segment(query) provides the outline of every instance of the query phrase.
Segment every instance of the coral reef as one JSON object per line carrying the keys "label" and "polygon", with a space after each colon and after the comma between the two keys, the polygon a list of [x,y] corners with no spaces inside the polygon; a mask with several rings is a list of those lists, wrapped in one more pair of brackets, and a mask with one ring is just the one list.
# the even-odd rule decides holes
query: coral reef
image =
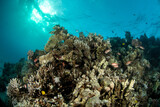
{"label": "coral reef", "polygon": [[[86,37],[81,31],[79,34],[79,38],[70,34],[62,27],[58,25],[53,27],[54,31],[49,32],[53,34],[49,39],[49,40],[45,47],[45,51],[29,51],[28,54],[29,57],[27,62],[26,72],[22,76],[15,78],[11,79],[7,87],[7,94],[11,100],[13,106],[18,107],[18,106],[33,107],[39,106],[46,107],[62,107],[72,107],[76,106],[97,107],[105,106],[110,107],[121,107],[144,106],[151,106],[157,104],[159,99],[152,96],[151,93],[147,93],[151,90],[151,92],[159,95],[160,81],[160,74],[154,71],[155,77],[149,76],[151,72],[149,72],[151,68],[151,64],[148,60],[144,58],[144,52],[145,50],[140,47],[144,44],[140,40],[132,38],[130,32],[126,32],[126,40],[119,38],[112,38],[104,40],[102,36],[93,33],[89,33]],[[149,86],[155,87],[153,89],[149,88]],[[155,82],[150,82],[154,79]]]}
{"label": "coral reef", "polygon": [[7,95],[11,97],[15,97],[16,95],[16,98],[18,94],[19,96],[19,88],[21,85],[20,79],[19,81],[17,78],[14,78],[10,80],[10,82],[7,87]]}
{"label": "coral reef", "polygon": [[22,69],[26,72],[27,72],[26,69],[23,68],[27,67],[27,64],[24,58],[23,58],[21,59],[20,59],[18,63],[15,64],[7,63],[4,64],[3,74],[0,78],[0,82],[1,80],[0,85],[1,87],[0,92],[2,92],[6,91],[6,86],[9,82],[11,78],[14,78],[18,76],[18,77],[22,76],[22,72],[21,74]]}

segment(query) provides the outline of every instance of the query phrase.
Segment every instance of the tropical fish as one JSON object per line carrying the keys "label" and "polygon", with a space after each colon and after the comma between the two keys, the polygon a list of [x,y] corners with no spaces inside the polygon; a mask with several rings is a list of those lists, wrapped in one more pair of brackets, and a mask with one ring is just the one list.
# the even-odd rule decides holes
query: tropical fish
{"label": "tropical fish", "polygon": [[41,91],[42,95],[45,95],[45,91]]}
{"label": "tropical fish", "polygon": [[63,61],[62,66],[65,67],[65,63]]}
{"label": "tropical fish", "polygon": [[118,68],[118,63],[112,63],[112,65],[114,68]]}
{"label": "tropical fish", "polygon": [[144,50],[144,47],[143,46],[139,46],[140,49]]}
{"label": "tropical fish", "polygon": [[79,32],[78,28],[77,30],[76,28],[76,32]]}
{"label": "tropical fish", "polygon": [[121,55],[122,54],[118,52],[117,55]]}
{"label": "tropical fish", "polygon": [[107,49],[105,52],[105,54],[108,54],[111,50],[112,49]]}
{"label": "tropical fish", "polygon": [[37,57],[36,59],[34,59],[35,64],[38,60]]}
{"label": "tropical fish", "polygon": [[25,83],[24,88],[27,88],[27,85]]}
{"label": "tropical fish", "polygon": [[126,62],[126,65],[130,65],[132,62],[133,61],[130,61]]}

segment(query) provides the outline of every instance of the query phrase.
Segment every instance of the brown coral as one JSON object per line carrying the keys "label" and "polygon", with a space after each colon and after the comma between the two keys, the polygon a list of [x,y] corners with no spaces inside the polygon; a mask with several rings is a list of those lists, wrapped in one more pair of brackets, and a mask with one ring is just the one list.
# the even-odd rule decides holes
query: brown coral
{"label": "brown coral", "polygon": [[[110,40],[104,40],[102,36],[96,34],[90,33],[85,37],[83,33],[79,33],[79,38],[75,36],[68,34],[64,27],[57,26],[53,27],[54,31],[50,32],[52,35],[49,40],[45,47],[46,54],[43,50],[41,55],[33,56],[39,59],[35,63],[39,65],[35,67],[35,71],[33,71],[29,74],[25,76],[22,83],[26,85],[22,86],[21,85],[20,81],[16,79],[11,80],[8,86],[8,95],[14,97],[16,100],[17,96],[20,96],[18,101],[15,101],[17,106],[21,104],[26,105],[30,104],[34,106],[84,106],[88,107],[93,106],[139,106],[141,100],[139,96],[143,97],[142,96],[146,94],[145,88],[139,87],[143,77],[146,69],[149,64],[143,57],[143,51],[138,48],[132,48],[131,44],[127,46],[120,49],[121,54],[117,57],[114,50],[106,54],[105,51],[107,50],[111,50],[111,45]],[[132,45],[136,46],[140,46],[142,44],[138,41],[134,39]],[[125,64],[129,61],[132,61],[132,63],[128,65]],[[114,68],[113,64],[119,65],[118,67]],[[11,84],[16,83],[15,86]]]}

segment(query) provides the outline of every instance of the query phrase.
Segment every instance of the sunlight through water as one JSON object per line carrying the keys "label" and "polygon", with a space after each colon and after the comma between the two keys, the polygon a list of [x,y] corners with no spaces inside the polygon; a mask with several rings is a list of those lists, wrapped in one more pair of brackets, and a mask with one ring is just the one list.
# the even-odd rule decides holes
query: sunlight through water
{"label": "sunlight through water", "polygon": [[46,1],[39,0],[38,3],[39,1],[39,6],[43,13],[50,14],[51,15],[55,15],[56,13],[56,11],[54,11],[53,6],[50,5],[49,1],[45,0]]}
{"label": "sunlight through water", "polygon": [[39,23],[42,19],[42,17],[37,10],[37,9],[34,8],[32,12],[32,14],[31,19],[37,23]]}
{"label": "sunlight through water", "polygon": [[55,16],[59,15],[57,13],[56,7],[57,3],[56,1],[47,0],[43,1],[45,0],[38,0],[37,2],[37,6],[33,5],[32,8],[33,9],[31,15],[31,20],[35,22],[36,24],[40,24],[42,27],[42,31],[45,32],[46,30],[45,26],[46,27],[48,27],[50,24],[52,18],[52,24],[55,17]]}

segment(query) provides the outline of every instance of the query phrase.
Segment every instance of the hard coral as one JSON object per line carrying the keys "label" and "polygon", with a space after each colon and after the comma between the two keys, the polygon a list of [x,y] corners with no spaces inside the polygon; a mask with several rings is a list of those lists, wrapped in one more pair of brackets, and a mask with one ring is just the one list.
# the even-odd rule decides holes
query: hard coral
{"label": "hard coral", "polygon": [[17,78],[14,78],[10,80],[10,82],[7,87],[7,95],[10,97],[14,97],[17,96],[15,97],[19,96],[20,92],[19,89],[21,85],[20,79],[19,81]]}
{"label": "hard coral", "polygon": [[[104,40],[102,36],[96,34],[90,33],[85,37],[82,32],[79,34],[79,38],[68,33],[64,28],[58,25],[53,28],[55,30],[49,33],[53,34],[49,40],[45,47],[46,53],[42,50],[42,54],[34,54],[34,58],[38,58],[38,61],[34,62],[30,59],[33,63],[30,68],[31,72],[24,76],[22,83],[17,79],[11,80],[8,86],[8,94],[12,99],[14,103],[14,106],[22,105],[39,106],[84,106],[88,107],[93,106],[113,106],[117,107],[128,106],[139,106],[145,102],[147,102],[147,85],[148,85],[145,81],[144,77],[149,67],[149,63],[143,56],[144,51],[138,48],[134,48],[131,44],[132,37],[131,37],[130,33],[126,32],[126,37],[128,41],[125,46],[119,45],[114,45],[114,43],[118,43],[119,41],[113,42],[113,38],[110,40]],[[116,38],[116,39],[123,43],[124,39]],[[137,44],[137,39],[133,46],[138,46],[142,44]],[[112,48],[111,44],[112,43],[116,48]],[[111,47],[113,51],[106,52],[106,50],[111,50]],[[159,87],[155,87],[157,92]],[[143,87],[141,85],[144,83],[146,83]],[[15,86],[11,84],[16,83]],[[35,62],[38,66],[34,65]],[[18,99],[19,100],[13,100],[13,99]],[[159,85],[159,83],[155,82]]]}
{"label": "hard coral", "polygon": [[58,25],[57,25],[54,27],[53,28],[55,31],[49,33],[53,34],[55,34],[50,37],[48,42],[45,47],[45,51],[48,52],[53,49],[54,49],[54,48],[57,44],[58,46],[60,42],[64,41],[68,38],[69,34],[68,34],[67,30],[66,30],[62,27],[61,27]]}
{"label": "hard coral", "polygon": [[137,47],[141,46],[142,42],[141,42],[137,39],[133,39],[132,42],[132,46]]}

